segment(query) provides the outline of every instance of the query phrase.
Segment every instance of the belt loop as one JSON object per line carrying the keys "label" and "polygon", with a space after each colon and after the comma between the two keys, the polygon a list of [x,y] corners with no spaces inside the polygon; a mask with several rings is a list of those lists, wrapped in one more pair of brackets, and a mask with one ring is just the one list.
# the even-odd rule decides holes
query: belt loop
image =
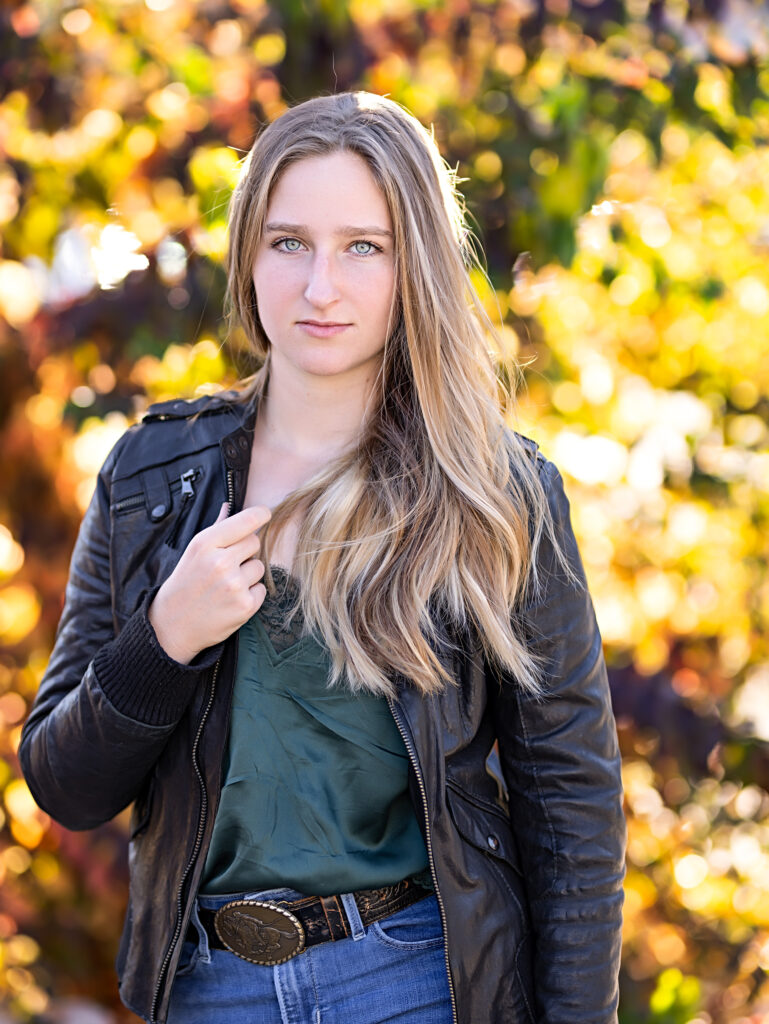
{"label": "belt loop", "polygon": [[204,963],[211,963],[211,955],[208,934],[201,921],[199,913],[199,906],[197,897],[193,903],[191,918],[191,922],[196,928],[199,938],[199,943],[197,953],[197,959]]}
{"label": "belt loop", "polygon": [[338,897],[335,895],[324,897],[319,897],[329,929],[332,940],[338,940],[348,937],[349,933],[345,916],[344,911]]}
{"label": "belt loop", "polygon": [[366,936],[366,930],[361,918],[359,909],[352,893],[342,893],[340,897],[346,912],[351,931],[352,937],[356,942]]}

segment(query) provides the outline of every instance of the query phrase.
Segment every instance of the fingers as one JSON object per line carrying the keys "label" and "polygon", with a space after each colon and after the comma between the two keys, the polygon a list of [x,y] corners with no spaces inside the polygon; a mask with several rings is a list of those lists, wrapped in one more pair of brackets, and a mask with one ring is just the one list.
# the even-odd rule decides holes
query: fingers
{"label": "fingers", "polygon": [[223,503],[214,523],[194,536],[170,575],[155,596],[152,624],[160,643],[171,657],[186,664],[199,651],[228,637],[261,607],[267,592],[263,581],[265,566],[259,558],[260,542],[257,532],[271,517],[270,510],[263,506],[251,506],[232,516],[227,516],[229,504]]}
{"label": "fingers", "polygon": [[263,579],[265,568],[264,564],[260,559],[252,558],[243,562],[240,567],[241,577],[247,587],[253,589],[254,585]]}
{"label": "fingers", "polygon": [[250,506],[231,516],[222,519],[223,510],[220,511],[220,515],[212,526],[207,529],[215,533],[215,546],[220,547],[227,547],[240,541],[248,535],[252,534],[266,524],[272,516],[270,510],[264,506]]}
{"label": "fingers", "polygon": [[264,584],[260,582],[251,587],[251,593],[254,600],[254,614],[261,607],[266,597],[267,592]]}
{"label": "fingers", "polygon": [[242,564],[258,555],[261,549],[261,544],[260,539],[255,532],[250,532],[240,540],[232,544],[227,547],[227,556],[231,564]]}

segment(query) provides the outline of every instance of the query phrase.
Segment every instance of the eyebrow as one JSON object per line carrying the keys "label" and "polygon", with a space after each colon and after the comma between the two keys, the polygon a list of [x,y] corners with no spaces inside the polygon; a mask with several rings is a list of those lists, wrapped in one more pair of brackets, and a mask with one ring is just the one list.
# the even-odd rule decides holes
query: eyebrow
{"label": "eyebrow", "polygon": [[[365,235],[373,235],[392,238],[394,233],[377,225],[361,226],[346,225],[339,228],[335,233],[340,236],[351,237]],[[264,230],[268,232],[274,231],[301,234],[309,234],[309,228],[305,225],[282,222],[270,222],[265,225]]]}

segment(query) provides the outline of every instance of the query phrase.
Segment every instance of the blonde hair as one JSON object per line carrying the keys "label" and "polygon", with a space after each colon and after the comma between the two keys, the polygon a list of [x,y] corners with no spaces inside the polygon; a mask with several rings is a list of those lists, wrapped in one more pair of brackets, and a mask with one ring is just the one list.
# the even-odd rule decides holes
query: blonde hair
{"label": "blonde hair", "polygon": [[344,150],[364,158],[386,200],[393,223],[397,302],[369,415],[358,443],[281,502],[263,533],[263,560],[269,562],[270,538],[297,512],[300,519],[294,570],[303,582],[295,609],[328,646],[332,661],[331,684],[344,679],[352,689],[393,696],[395,673],[425,694],[436,692],[453,679],[434,648],[448,635],[440,623],[476,636],[486,657],[509,672],[530,692],[540,691],[539,663],[515,628],[515,609],[536,579],[533,557],[544,529],[555,540],[535,462],[519,437],[505,427],[494,364],[487,350],[487,334],[494,332],[470,279],[469,268],[478,266],[453,174],[443,160],[431,134],[397,102],[364,92],[318,97],[293,107],[261,131],[245,161],[229,209],[228,313],[241,323],[257,357],[265,362],[240,395],[243,401],[266,394],[269,384],[269,342],[260,323],[252,273],[272,190],[287,166],[302,159]]}

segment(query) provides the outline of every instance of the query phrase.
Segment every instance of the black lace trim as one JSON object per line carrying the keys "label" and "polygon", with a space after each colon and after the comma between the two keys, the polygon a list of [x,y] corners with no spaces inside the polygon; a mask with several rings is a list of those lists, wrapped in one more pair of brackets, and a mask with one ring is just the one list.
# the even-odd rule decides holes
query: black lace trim
{"label": "black lace trim", "polygon": [[300,640],[304,634],[304,620],[300,610],[287,622],[288,613],[294,605],[299,594],[300,582],[280,566],[272,565],[271,570],[275,587],[275,594],[270,594],[269,589],[265,599],[257,614],[270,638],[272,645],[277,653],[281,653]]}

